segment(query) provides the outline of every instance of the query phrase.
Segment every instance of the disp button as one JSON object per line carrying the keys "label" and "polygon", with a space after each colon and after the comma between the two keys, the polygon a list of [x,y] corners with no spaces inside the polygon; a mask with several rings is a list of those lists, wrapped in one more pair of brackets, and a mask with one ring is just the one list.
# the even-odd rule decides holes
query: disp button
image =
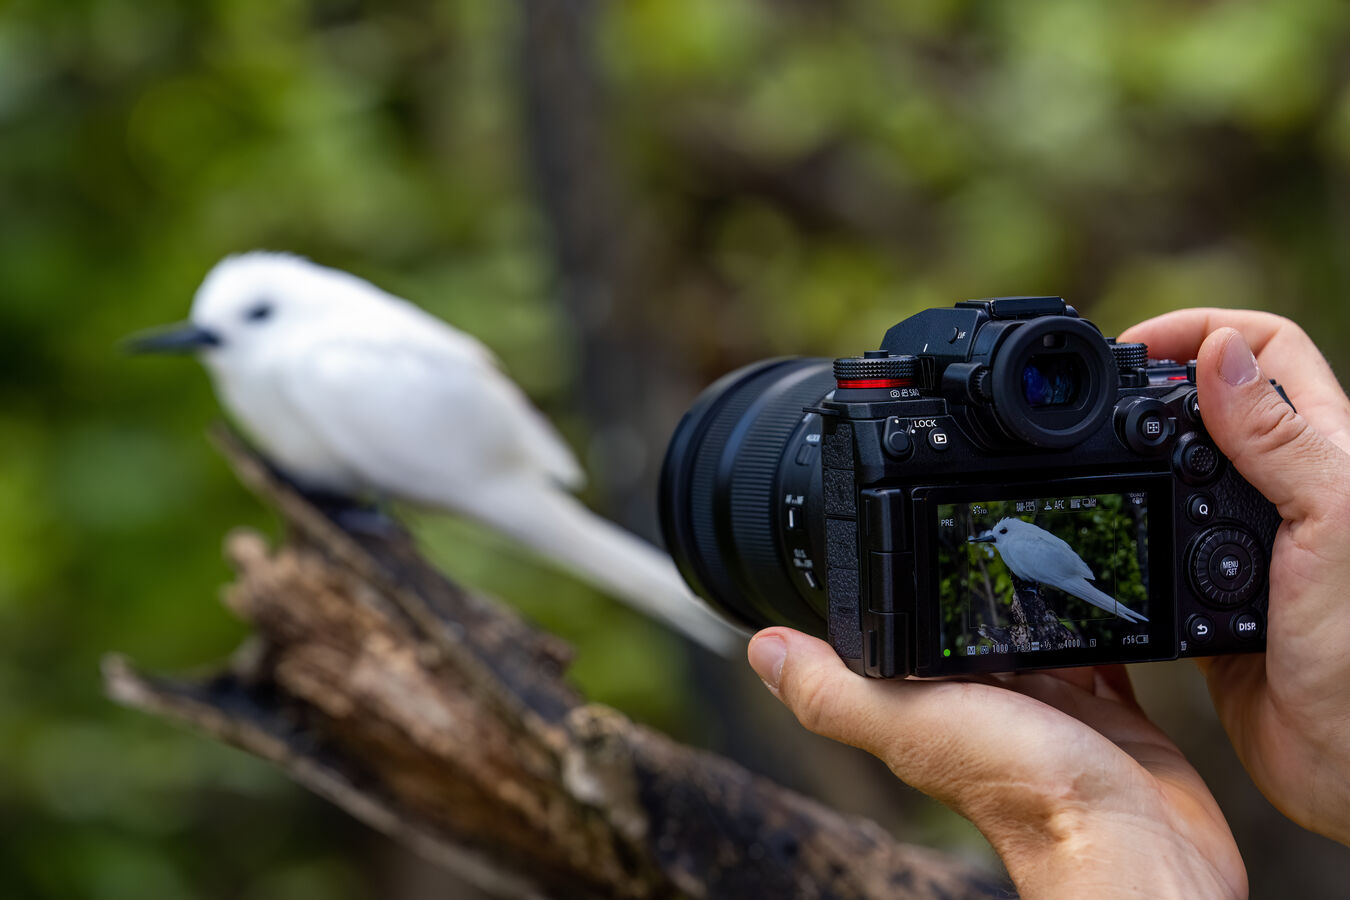
{"label": "disp button", "polygon": [[1233,618],[1231,625],[1234,634],[1239,640],[1248,641],[1258,638],[1261,633],[1261,624],[1257,616],[1251,613],[1241,613]]}

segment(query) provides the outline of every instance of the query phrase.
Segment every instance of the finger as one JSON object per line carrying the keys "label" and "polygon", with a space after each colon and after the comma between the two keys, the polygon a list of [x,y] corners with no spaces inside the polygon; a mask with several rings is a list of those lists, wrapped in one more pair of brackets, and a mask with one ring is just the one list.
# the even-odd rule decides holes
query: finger
{"label": "finger", "polygon": [[1106,674],[1102,669],[1076,668],[1090,687],[1085,688],[1062,677],[1063,670],[1050,670],[1012,675],[1004,681],[1005,687],[1034,699],[1080,721],[1117,745],[1141,743],[1172,747],[1170,740],[1144,717],[1134,701],[1123,699],[1119,690],[1107,684],[1107,679],[1118,679],[1118,674]]}
{"label": "finger", "polygon": [[1094,669],[1087,667],[1070,667],[1066,668],[1045,670],[1044,675],[1065,681],[1084,691],[1091,693],[1094,688],[1096,677]]}
{"label": "finger", "polygon": [[1233,327],[1248,336],[1254,348],[1261,348],[1274,337],[1281,324],[1289,321],[1273,314],[1250,310],[1234,310],[1218,308],[1195,308],[1174,311],[1146,320],[1127,329],[1118,336],[1120,342],[1142,342],[1148,345],[1150,358],[1186,361],[1196,358],[1201,345],[1208,335],[1222,327]]}
{"label": "finger", "polygon": [[[1067,772],[1060,757],[1069,751],[1062,736],[1065,723],[1061,714],[1029,697],[989,684],[952,681],[905,681],[862,678],[850,671],[827,643],[785,628],[770,628],[755,636],[747,652],[752,665],[767,685],[810,731],[869,751],[887,763],[899,778],[977,820],[995,803],[1006,808],[1026,809],[1033,817]],[[1010,805],[1006,797],[994,798],[992,785],[1028,792]]]}
{"label": "finger", "polygon": [[[1090,695],[1138,708],[1137,702],[1125,667],[1121,665],[1094,667],[1071,667],[1044,670],[1038,674],[1061,680]],[[994,676],[1000,685],[1015,689],[1017,680],[1024,677],[1022,674],[1008,673]]]}
{"label": "finger", "polygon": [[1338,515],[1344,508],[1350,476],[1350,456],[1316,431],[1306,416],[1292,409],[1268,382],[1243,335],[1232,328],[1221,328],[1205,340],[1196,359],[1200,409],[1207,430],[1238,471],[1279,509],[1282,518],[1294,521]]}
{"label": "finger", "polygon": [[1094,671],[1097,677],[1097,682],[1094,687],[1096,695],[1111,699],[1138,708],[1138,704],[1127,668],[1123,665],[1098,666]]}
{"label": "finger", "polygon": [[1306,332],[1291,320],[1267,312],[1203,308],[1176,311],[1146,321],[1123,332],[1118,340],[1147,343],[1151,358],[1186,361],[1197,358],[1202,342],[1219,328],[1234,328],[1242,333],[1268,376],[1278,380],[1298,410],[1324,434],[1344,449],[1350,449],[1350,403],[1326,360]]}

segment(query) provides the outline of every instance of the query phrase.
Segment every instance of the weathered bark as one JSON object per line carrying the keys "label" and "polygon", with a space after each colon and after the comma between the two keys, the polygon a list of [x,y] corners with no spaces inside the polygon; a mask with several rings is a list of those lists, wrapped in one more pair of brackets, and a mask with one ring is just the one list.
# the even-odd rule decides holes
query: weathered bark
{"label": "weathered bark", "polygon": [[1011,625],[1007,628],[983,625],[978,628],[982,637],[1001,643],[1008,643],[1013,652],[1026,652],[1033,649],[1032,644],[1036,644],[1036,650],[1057,650],[1076,645],[1080,638],[1073,630],[1066,626],[1046,603],[1039,584],[1022,580],[1013,575],[1014,599],[1010,605]]}
{"label": "weathered bark", "polygon": [[204,679],[169,679],[140,674],[118,656],[105,661],[106,690],[118,701],[185,724],[278,764],[297,781],[485,890],[504,896],[745,897],[975,897],[996,893],[998,888],[967,867],[928,850],[899,845],[872,822],[842,815],[747,772],[731,761],[684,746],[632,723],[612,709],[588,704],[563,680],[570,650],[555,638],[532,628],[503,606],[451,583],[423,560],[407,534],[393,528],[381,535],[348,533],[283,483],[230,434],[221,431],[216,441],[246,484],[282,515],[286,540],[274,551],[255,532],[234,533],[226,548],[239,577],[224,593],[224,602],[257,631],[223,671]]}

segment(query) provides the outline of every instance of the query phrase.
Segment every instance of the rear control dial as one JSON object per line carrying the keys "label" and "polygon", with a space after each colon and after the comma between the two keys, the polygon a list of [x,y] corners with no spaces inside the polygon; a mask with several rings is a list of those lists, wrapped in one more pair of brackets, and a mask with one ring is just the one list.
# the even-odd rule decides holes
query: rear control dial
{"label": "rear control dial", "polygon": [[1118,369],[1128,369],[1141,368],[1147,365],[1148,359],[1148,349],[1145,343],[1113,343],[1111,347]]}
{"label": "rear control dial", "polygon": [[1265,573],[1265,563],[1262,551],[1255,539],[1244,530],[1233,527],[1221,527],[1205,532],[1195,543],[1189,559],[1189,575],[1195,590],[1206,603],[1219,608],[1232,608],[1248,602],[1260,589]]}

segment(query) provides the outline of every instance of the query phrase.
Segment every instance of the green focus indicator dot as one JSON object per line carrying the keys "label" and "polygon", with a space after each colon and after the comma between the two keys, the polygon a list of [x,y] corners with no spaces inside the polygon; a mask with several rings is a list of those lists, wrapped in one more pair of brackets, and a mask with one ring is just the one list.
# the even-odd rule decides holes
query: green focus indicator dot
{"label": "green focus indicator dot", "polygon": [[948,658],[951,654],[951,650],[948,648],[943,650],[943,656]]}

